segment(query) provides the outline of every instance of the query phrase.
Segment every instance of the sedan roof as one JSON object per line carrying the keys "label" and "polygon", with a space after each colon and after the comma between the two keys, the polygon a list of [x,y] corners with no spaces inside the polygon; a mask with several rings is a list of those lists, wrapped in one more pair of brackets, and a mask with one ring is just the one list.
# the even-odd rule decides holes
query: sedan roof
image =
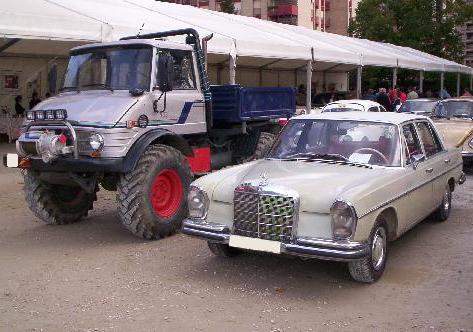
{"label": "sedan roof", "polygon": [[404,122],[413,120],[422,119],[428,119],[427,117],[419,115],[402,113],[380,112],[326,112],[328,113],[323,113],[303,115],[295,117],[292,119],[311,120],[321,119],[324,120],[338,120],[361,121],[379,122],[386,123],[390,123],[398,125]]}

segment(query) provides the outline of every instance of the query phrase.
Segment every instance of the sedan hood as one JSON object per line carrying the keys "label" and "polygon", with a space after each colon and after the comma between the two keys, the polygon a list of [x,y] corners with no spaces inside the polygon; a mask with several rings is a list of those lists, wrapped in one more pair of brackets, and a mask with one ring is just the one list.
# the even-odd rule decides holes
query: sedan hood
{"label": "sedan hood", "polygon": [[460,146],[463,144],[462,140],[468,133],[472,131],[473,127],[473,121],[469,119],[453,119],[447,120],[449,119],[434,119],[434,123],[444,139],[446,146],[451,148]]}
{"label": "sedan hood", "polygon": [[90,122],[106,124],[114,124],[119,121],[125,112],[138,101],[138,98],[131,96],[128,91],[104,91],[91,91],[71,92],[63,93],[57,96],[49,98],[37,105],[33,110],[58,109],[66,109],[69,120],[81,122]]}
{"label": "sedan hood", "polygon": [[329,213],[330,208],[336,198],[343,198],[353,203],[357,200],[361,199],[363,194],[369,194],[371,189],[387,184],[387,178],[392,176],[394,169],[373,167],[356,166],[344,164],[331,164],[322,162],[285,161],[277,160],[262,160],[246,168],[240,168],[240,172],[234,173],[230,176],[222,177],[220,181],[214,184],[212,199],[226,203],[232,203],[234,188],[244,182],[260,182],[263,173],[269,185],[275,185],[297,191],[300,196],[300,210],[306,212]]}

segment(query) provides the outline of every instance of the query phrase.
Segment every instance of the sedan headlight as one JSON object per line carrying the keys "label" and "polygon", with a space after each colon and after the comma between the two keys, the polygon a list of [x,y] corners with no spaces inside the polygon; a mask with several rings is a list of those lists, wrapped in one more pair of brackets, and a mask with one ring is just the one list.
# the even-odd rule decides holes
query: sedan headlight
{"label": "sedan headlight", "polygon": [[188,202],[189,214],[191,218],[202,219],[206,217],[208,210],[209,204],[209,200],[207,194],[199,188],[195,186],[191,186],[189,191],[188,198]]}
{"label": "sedan headlight", "polygon": [[351,205],[346,202],[342,201],[336,201],[332,206],[330,210],[332,223],[332,228],[333,236],[335,240],[346,240],[350,238],[354,233],[356,226],[357,221],[357,217],[355,209]]}
{"label": "sedan headlight", "polygon": [[89,143],[90,145],[93,150],[98,152],[102,151],[102,150],[104,146],[104,139],[102,135],[98,133],[94,133],[96,134],[91,135],[89,139]]}

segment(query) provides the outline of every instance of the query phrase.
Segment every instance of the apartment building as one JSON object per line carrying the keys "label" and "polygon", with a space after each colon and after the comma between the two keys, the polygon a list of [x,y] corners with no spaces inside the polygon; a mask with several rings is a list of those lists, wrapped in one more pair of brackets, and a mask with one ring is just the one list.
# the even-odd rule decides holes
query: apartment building
{"label": "apartment building", "polygon": [[[350,20],[355,16],[356,7],[361,0],[235,0],[234,5],[236,14],[264,19],[286,24],[297,25],[317,30],[346,35]],[[168,0],[171,2],[195,6],[201,8],[220,11],[221,0]]]}
{"label": "apartment building", "polygon": [[[459,29],[460,33],[462,34],[464,45],[464,64],[468,66],[473,67],[473,22],[467,22],[464,26]],[[469,0],[470,3],[473,4],[473,0]]]}

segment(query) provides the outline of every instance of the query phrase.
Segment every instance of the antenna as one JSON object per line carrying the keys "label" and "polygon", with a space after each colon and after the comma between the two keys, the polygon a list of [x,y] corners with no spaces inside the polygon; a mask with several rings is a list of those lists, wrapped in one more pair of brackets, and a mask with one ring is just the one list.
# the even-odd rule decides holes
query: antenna
{"label": "antenna", "polygon": [[144,27],[145,23],[144,21],[141,27],[138,32],[136,37],[139,37]]}

